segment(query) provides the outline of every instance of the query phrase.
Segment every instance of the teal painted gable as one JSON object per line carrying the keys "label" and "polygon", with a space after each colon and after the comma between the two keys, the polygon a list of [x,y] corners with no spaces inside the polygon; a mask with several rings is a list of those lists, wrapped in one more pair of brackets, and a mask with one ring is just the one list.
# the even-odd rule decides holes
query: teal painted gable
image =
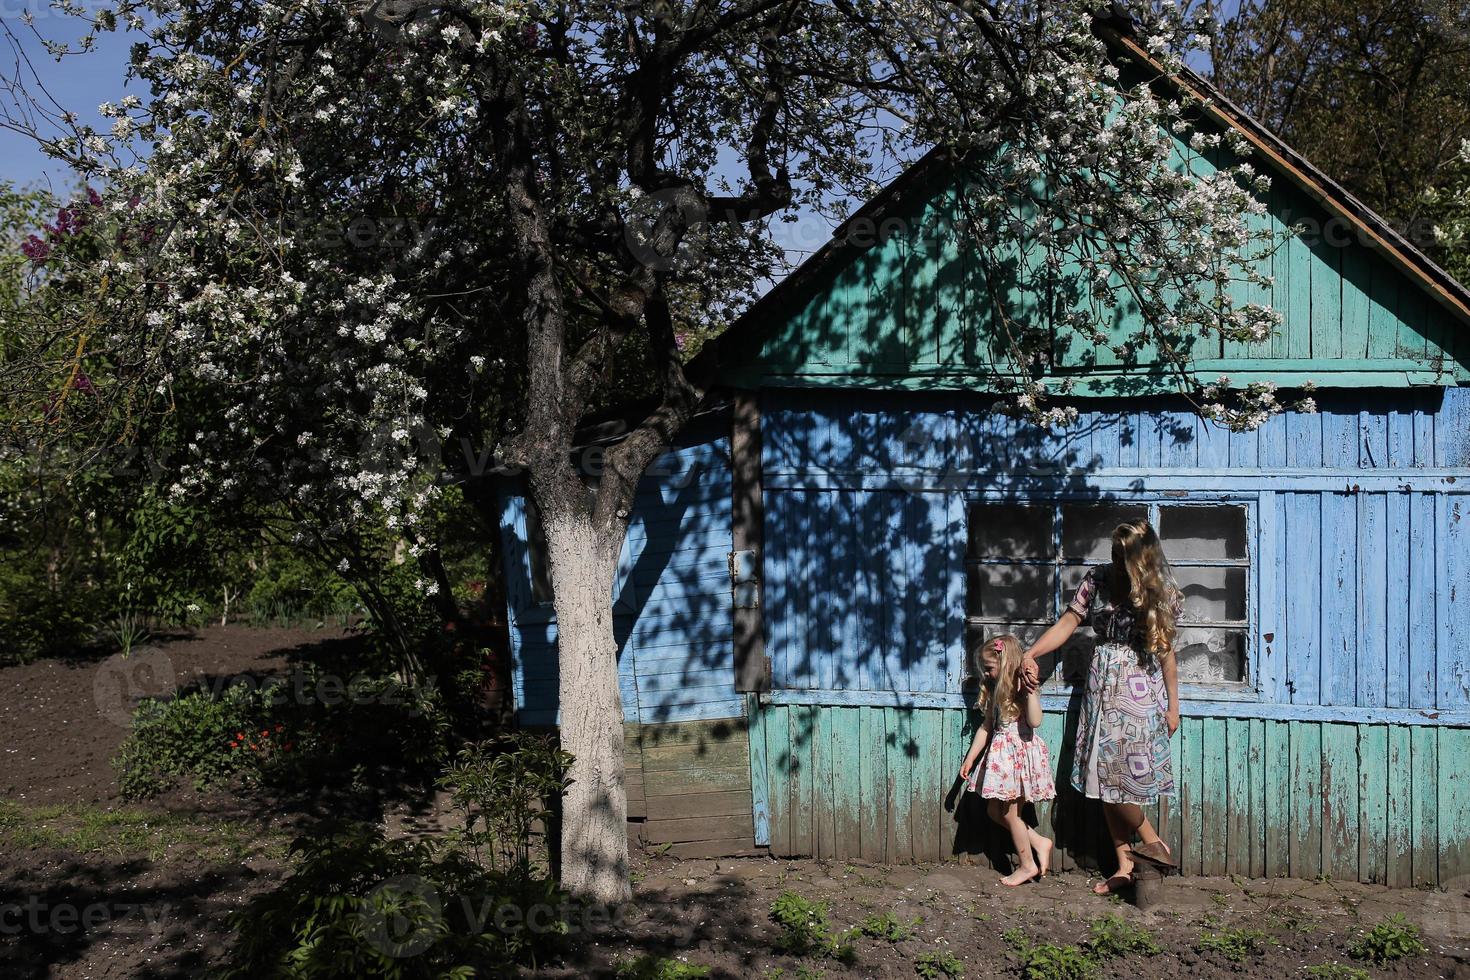
{"label": "teal painted gable", "polygon": [[[1044,275],[1037,260],[1004,240],[986,249],[958,227],[958,193],[952,171],[931,164],[872,219],[859,220],[791,286],[776,289],[735,328],[741,341],[728,363],[727,379],[739,386],[785,385],[899,388],[988,388],[996,370],[1008,371],[1004,358],[991,349],[1007,318],[1052,330],[1052,379],[1073,378],[1079,394],[1110,395],[1176,391],[1177,379],[1146,349],[1126,365],[1110,349],[1055,323],[1059,313],[1088,304],[1086,282],[1076,269]],[[1285,317],[1282,329],[1269,341],[1250,345],[1202,337],[1192,352],[1193,370],[1201,381],[1227,374],[1239,381],[1268,380],[1290,387],[1309,380],[1328,387],[1470,384],[1470,327],[1421,281],[1374,248],[1357,225],[1331,214],[1289,178],[1276,175],[1269,190],[1257,196],[1266,212],[1252,222],[1271,233],[1276,248],[1256,261],[1256,271],[1274,280],[1269,286],[1237,281],[1229,286],[1235,303],[1268,303]],[[1120,339],[1139,330],[1142,320],[1136,305],[1115,307],[1109,336]],[[1197,174],[1213,169],[1209,160],[1180,148]]]}

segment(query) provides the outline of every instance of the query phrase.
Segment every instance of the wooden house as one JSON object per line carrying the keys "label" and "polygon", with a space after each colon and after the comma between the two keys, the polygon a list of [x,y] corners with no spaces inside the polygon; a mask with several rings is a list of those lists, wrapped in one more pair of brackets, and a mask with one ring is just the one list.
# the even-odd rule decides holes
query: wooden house
{"label": "wooden house", "polygon": [[[1245,135],[1272,182],[1263,219],[1286,243],[1267,260],[1275,284],[1256,293],[1286,317],[1274,340],[1195,352],[1199,376],[1318,385],[1319,413],[1278,416],[1256,432],[1230,433],[1189,413],[1167,376],[1110,364],[1107,350],[1057,352],[1053,374],[1076,380],[1077,425],[1048,432],[996,412],[982,352],[993,314],[977,297],[988,268],[954,239],[920,233],[952,204],[953,171],[937,155],[917,164],[852,219],[893,229],[864,244],[844,231],[756,305],[724,340],[728,401],[701,419],[645,478],[613,592],[628,746],[630,814],[642,838],[688,856],[753,852],[892,862],[934,861],[987,852],[991,835],[954,783],[972,720],[964,667],[969,644],[990,631],[1032,632],[1053,620],[1087,566],[1106,559],[1110,527],[1137,514],[1154,520],[1187,597],[1180,656],[1184,721],[1173,742],[1180,793],[1158,814],[1186,873],[1331,877],[1403,885],[1435,884],[1470,871],[1470,295],[1356,200],[1218,96],[1210,118]],[[504,522],[518,713],[525,724],[555,723],[555,630],[525,499],[507,492]],[[1076,863],[1108,862],[1100,814],[1067,787],[1083,639],[1062,657],[1045,688],[1046,726],[1061,796],[1036,814]],[[1309,238],[1289,232],[1301,220],[1338,231]],[[1191,75],[1173,83],[1206,89]]]}

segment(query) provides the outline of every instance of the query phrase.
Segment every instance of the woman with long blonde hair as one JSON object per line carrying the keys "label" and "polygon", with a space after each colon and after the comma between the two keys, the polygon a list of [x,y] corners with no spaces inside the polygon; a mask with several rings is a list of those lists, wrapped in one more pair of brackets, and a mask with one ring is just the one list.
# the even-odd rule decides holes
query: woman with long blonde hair
{"label": "woman with long blonde hair", "polygon": [[1174,642],[1182,601],[1154,529],[1145,519],[1119,525],[1112,534],[1112,563],[1090,569],[1063,615],[1026,652],[1023,670],[1026,687],[1035,687],[1040,674],[1035,659],[1058,650],[1085,621],[1097,635],[1078,727],[1071,779],[1074,789],[1100,802],[1117,855],[1118,871],[1094,890],[1107,895],[1130,883],[1136,863],[1146,862],[1166,871],[1175,867],[1169,850],[1141,808],[1176,793],[1169,741],[1179,725],[1179,701]]}

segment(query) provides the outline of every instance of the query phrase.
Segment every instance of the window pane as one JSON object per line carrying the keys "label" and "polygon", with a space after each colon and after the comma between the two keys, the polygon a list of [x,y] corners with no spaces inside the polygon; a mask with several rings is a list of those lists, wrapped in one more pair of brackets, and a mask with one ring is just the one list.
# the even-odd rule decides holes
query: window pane
{"label": "window pane", "polygon": [[1181,681],[1200,683],[1225,682],[1240,682],[1245,680],[1244,633],[1236,630],[1197,627],[1180,629],[1178,641],[1178,676]]}
{"label": "window pane", "polygon": [[1216,568],[1178,567],[1174,569],[1180,588],[1184,595],[1184,611],[1182,622],[1244,621],[1246,617],[1247,568]]}
{"label": "window pane", "polygon": [[1147,517],[1147,507],[1139,505],[1107,504],[1068,504],[1062,506],[1062,542],[1063,556],[1067,558],[1108,560],[1111,556],[1111,535],[1114,528],[1121,523]]}
{"label": "window pane", "polygon": [[1166,556],[1173,561],[1198,560],[1241,559],[1246,558],[1246,511],[1242,506],[1176,506],[1161,508],[1159,533]]}
{"label": "window pane", "polygon": [[1052,585],[1054,570],[1051,566],[1009,565],[985,565],[970,567],[968,578],[967,610],[970,615],[1003,622],[1033,620],[1054,621]]}
{"label": "window pane", "polygon": [[969,553],[971,557],[1003,559],[1044,559],[1052,556],[1053,548],[1052,538],[1053,510],[1050,504],[1037,505],[972,503],[968,511]]}

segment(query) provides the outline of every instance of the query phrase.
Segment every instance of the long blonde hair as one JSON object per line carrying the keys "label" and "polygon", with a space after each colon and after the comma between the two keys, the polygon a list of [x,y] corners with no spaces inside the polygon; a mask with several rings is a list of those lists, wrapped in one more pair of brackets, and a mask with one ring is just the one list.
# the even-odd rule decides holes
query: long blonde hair
{"label": "long blonde hair", "polygon": [[1145,653],[1155,659],[1165,658],[1172,652],[1176,636],[1175,606],[1178,591],[1156,532],[1148,521],[1142,519],[1117,525],[1112,536],[1113,561],[1116,569],[1126,574],[1129,592],[1129,603],[1134,611],[1140,641]]}
{"label": "long blonde hair", "polygon": [[[1001,634],[986,639],[976,652],[972,670],[981,680],[980,706],[983,712],[994,710],[999,721],[1007,722],[1020,717],[1021,709],[1016,697],[1017,682],[1022,664],[1024,648],[1019,639],[1012,634]],[[998,652],[1000,660],[998,674],[993,687],[984,668],[984,653],[988,650]]]}

